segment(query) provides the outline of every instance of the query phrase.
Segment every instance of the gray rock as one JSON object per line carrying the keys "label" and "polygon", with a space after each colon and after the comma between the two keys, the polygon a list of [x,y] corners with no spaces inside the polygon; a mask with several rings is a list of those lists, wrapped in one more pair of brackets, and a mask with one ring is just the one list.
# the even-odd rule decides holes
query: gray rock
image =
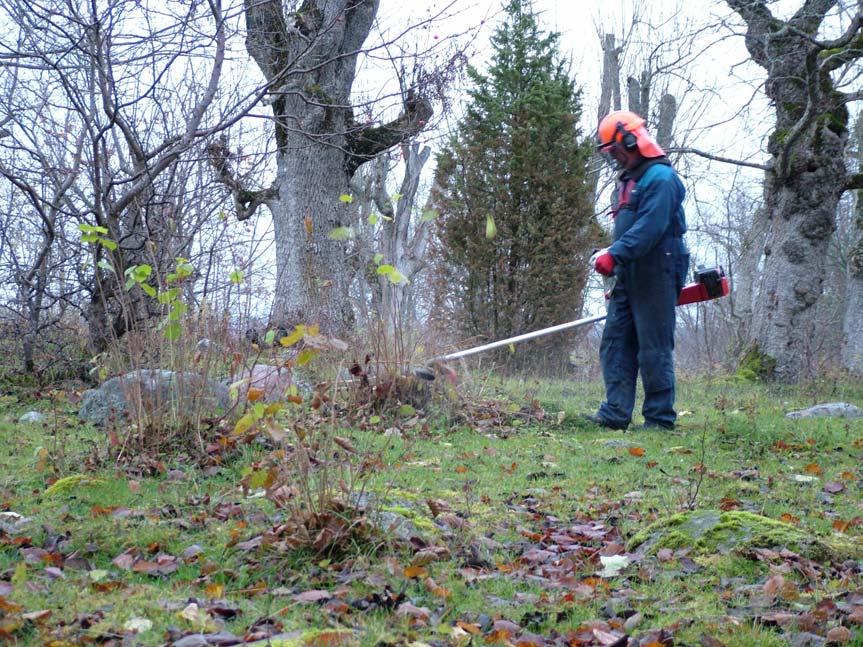
{"label": "gray rock", "polygon": [[835,402],[833,403],[824,403],[816,405],[807,409],[788,412],[785,417],[791,419],[801,419],[817,417],[863,418],[863,410],[854,405],[842,402]]}
{"label": "gray rock", "polygon": [[28,411],[19,418],[19,423],[31,423],[33,424],[40,423],[46,420],[46,416],[38,411]]}
{"label": "gray rock", "polygon": [[409,542],[412,537],[416,537],[425,540],[426,536],[419,530],[411,520],[400,514],[390,511],[374,511],[371,516],[371,520],[385,536],[391,536],[401,541]]}
{"label": "gray rock", "polygon": [[10,535],[18,534],[23,531],[26,526],[30,523],[31,519],[9,510],[8,512],[0,512],[0,531]]}
{"label": "gray rock", "polygon": [[826,639],[818,635],[806,632],[800,632],[792,635],[791,639],[789,644],[793,647],[820,647],[826,644]]}
{"label": "gray rock", "polygon": [[194,415],[214,415],[225,412],[229,407],[228,389],[225,385],[195,373],[185,373],[154,369],[142,369],[108,380],[97,389],[88,390],[83,395],[78,417],[82,420],[98,425],[106,425],[112,417],[121,422],[127,412],[134,419],[140,415],[154,417],[159,416],[190,417]]}

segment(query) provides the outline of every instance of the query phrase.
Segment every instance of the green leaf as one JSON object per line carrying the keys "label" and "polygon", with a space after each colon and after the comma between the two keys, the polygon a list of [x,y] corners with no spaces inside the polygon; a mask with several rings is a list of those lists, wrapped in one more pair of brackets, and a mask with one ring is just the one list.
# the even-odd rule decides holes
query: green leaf
{"label": "green leaf", "polygon": [[403,196],[404,198],[403,194],[397,192],[393,194],[392,198],[391,198],[393,202],[398,202]]}
{"label": "green leaf", "polygon": [[185,259],[179,257],[175,259],[175,272],[171,275],[172,279],[170,280],[182,280],[192,275],[194,271],[194,267]]}
{"label": "green leaf", "polygon": [[387,264],[383,264],[378,267],[376,271],[377,275],[385,276],[390,275],[397,271],[393,265]]}
{"label": "green leaf", "polygon": [[117,243],[110,239],[104,238],[99,238],[98,241],[101,245],[108,249],[112,251],[117,249],[118,246]]}
{"label": "green leaf", "polygon": [[152,275],[152,267],[147,264],[142,264],[138,265],[134,265],[130,267],[125,271],[125,275],[132,278],[134,281],[139,283],[147,280]]}
{"label": "green leaf", "polygon": [[110,272],[116,274],[114,267],[106,260],[102,259],[97,263],[97,267]]}
{"label": "green leaf", "polygon": [[276,331],[272,329],[268,330],[265,336],[265,342],[266,344],[271,346],[273,343],[275,339]]}
{"label": "green leaf", "polygon": [[485,237],[490,240],[494,238],[497,234],[497,230],[495,222],[492,216],[487,214]]}
{"label": "green leaf", "polygon": [[420,221],[423,222],[430,222],[436,220],[439,216],[439,212],[435,209],[428,209],[423,212]]}
{"label": "green leaf", "polygon": [[384,258],[384,254],[378,253],[374,255],[373,260],[375,264],[380,265]]}
{"label": "green leaf", "polygon": [[158,296],[158,302],[163,305],[166,305],[172,302],[178,298],[180,294],[180,288],[175,287],[161,292]]}
{"label": "green leaf", "polygon": [[416,413],[414,407],[408,404],[403,404],[399,409],[399,415],[403,417],[407,417],[412,416]]}
{"label": "green leaf", "polygon": [[340,203],[341,202],[347,204],[348,204],[352,203],[354,199],[352,195],[347,194],[343,194],[339,196]]}
{"label": "green leaf", "polygon": [[408,278],[397,270],[395,270],[387,276],[390,282],[396,285],[401,284],[405,284],[409,283]]}
{"label": "green leaf", "polygon": [[381,422],[381,417],[377,415],[376,415],[369,417],[369,423],[373,425],[375,425]]}
{"label": "green leaf", "polygon": [[367,221],[369,225],[376,225],[379,221],[379,216],[376,214],[372,214],[368,216]]}
{"label": "green leaf", "polygon": [[188,308],[187,304],[183,301],[177,300],[172,303],[168,316],[169,321],[179,321],[183,315],[187,312]]}
{"label": "green leaf", "polygon": [[182,332],[182,328],[181,324],[177,321],[171,321],[163,328],[163,334],[166,339],[170,341],[175,341],[179,339]]}
{"label": "green leaf", "polygon": [[157,291],[154,287],[147,283],[141,283],[139,284],[141,288],[149,297],[154,298],[157,296]]}
{"label": "green leaf", "polygon": [[242,283],[244,279],[244,272],[239,269],[234,269],[229,275],[229,279],[233,284],[238,285]]}
{"label": "green leaf", "polygon": [[352,227],[338,227],[331,230],[328,234],[328,238],[332,240],[341,241],[352,239],[355,237],[355,233]]}
{"label": "green leaf", "polygon": [[235,425],[234,434],[239,435],[245,434],[258,421],[253,412],[249,412],[242,416]]}
{"label": "green leaf", "polygon": [[317,349],[309,348],[303,350],[297,355],[296,362],[297,365],[302,367],[309,363],[319,352]]}
{"label": "green leaf", "polygon": [[85,224],[79,224],[78,229],[84,234],[108,234],[108,229],[104,227],[100,226]]}

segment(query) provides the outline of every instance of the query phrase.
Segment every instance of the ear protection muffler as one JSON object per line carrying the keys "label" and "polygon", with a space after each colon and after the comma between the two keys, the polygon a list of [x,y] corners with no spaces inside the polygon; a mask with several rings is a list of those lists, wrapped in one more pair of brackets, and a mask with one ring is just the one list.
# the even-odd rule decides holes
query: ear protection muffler
{"label": "ear protection muffler", "polygon": [[637,137],[631,132],[627,130],[622,122],[618,121],[617,123],[616,132],[621,134],[620,142],[626,151],[635,151],[638,147]]}

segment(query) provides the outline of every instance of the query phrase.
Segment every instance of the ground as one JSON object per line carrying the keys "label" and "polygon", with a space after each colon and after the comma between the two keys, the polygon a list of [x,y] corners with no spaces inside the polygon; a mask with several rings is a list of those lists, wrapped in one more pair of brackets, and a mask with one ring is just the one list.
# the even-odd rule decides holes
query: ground
{"label": "ground", "polygon": [[[863,402],[862,385],[841,380],[788,389],[720,378],[681,379],[678,398],[681,425],[673,432],[608,432],[582,425],[575,414],[594,410],[602,394],[599,384],[525,381],[486,386],[469,421],[406,406],[346,428],[334,418],[326,433],[338,436],[349,455],[380,457],[365,480],[337,485],[373,508],[409,522],[413,530],[401,541],[393,532],[361,532],[334,551],[291,548],[285,513],[262,488],[275,488],[266,470],[286,452],[258,440],[241,445],[217,466],[203,466],[183,456],[163,456],[150,471],[105,459],[106,432],[75,423],[74,407],[63,394],[38,397],[22,389],[0,397],[0,511],[0,546],[0,636],[18,644],[223,644],[282,636],[281,645],[402,644],[624,645],[685,645],[863,644],[863,580],[861,576],[863,421],[835,419],[787,420],[784,412],[826,401]],[[682,538],[641,549],[633,539],[652,524],[676,526],[689,511],[742,512],[775,521],[763,542],[710,545]],[[808,553],[787,530],[849,551]],[[42,425],[16,423],[19,415],[35,407],[49,416]]]}

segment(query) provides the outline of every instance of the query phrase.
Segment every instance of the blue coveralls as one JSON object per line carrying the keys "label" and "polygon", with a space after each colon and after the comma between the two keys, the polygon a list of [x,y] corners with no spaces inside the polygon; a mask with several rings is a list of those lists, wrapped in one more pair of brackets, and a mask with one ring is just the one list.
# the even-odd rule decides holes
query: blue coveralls
{"label": "blue coveralls", "polygon": [[642,411],[646,424],[672,428],[677,417],[674,410],[675,386],[673,362],[675,307],[688,270],[689,254],[682,237],[686,230],[685,215],[682,205],[685,194],[684,185],[665,158],[646,159],[639,167],[621,174],[612,245],[608,249],[616,261],[617,284],[612,292],[600,349],[600,356],[606,390],[606,400],[600,407],[598,416],[611,426],[625,428],[631,421],[635,400],[637,376],[640,368],[645,395]]}

